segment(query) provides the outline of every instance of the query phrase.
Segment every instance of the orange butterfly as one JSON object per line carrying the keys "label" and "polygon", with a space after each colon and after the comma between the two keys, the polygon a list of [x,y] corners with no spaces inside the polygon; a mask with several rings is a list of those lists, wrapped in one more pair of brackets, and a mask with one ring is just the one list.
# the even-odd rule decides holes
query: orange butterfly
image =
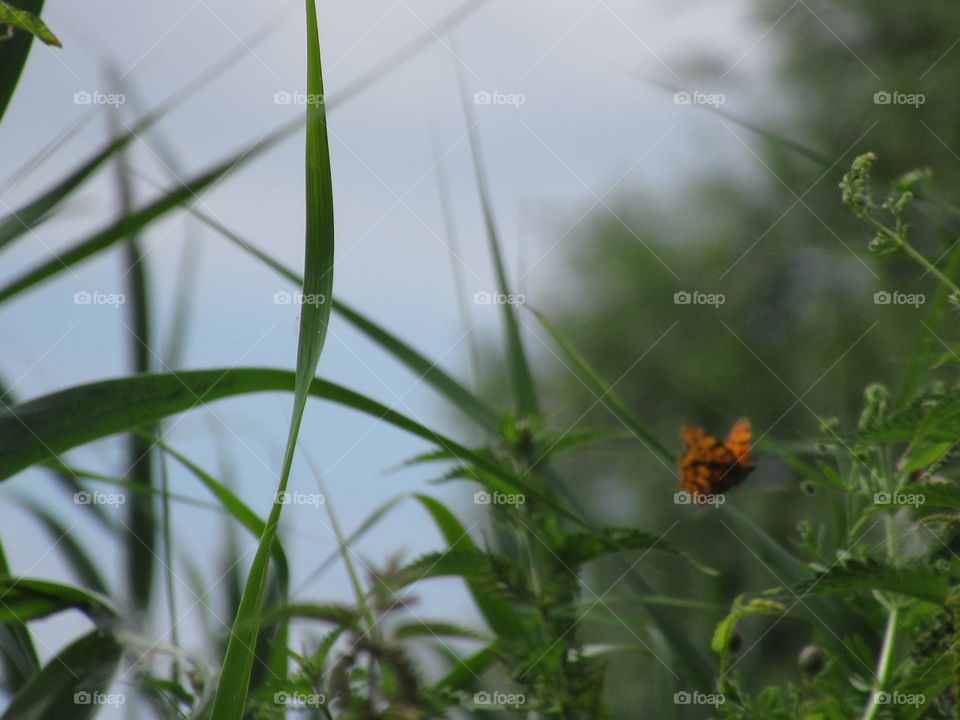
{"label": "orange butterfly", "polygon": [[708,496],[722,494],[742,482],[755,467],[749,461],[752,438],[750,424],[746,418],[735,421],[724,443],[709,434],[699,426],[685,426],[680,434],[686,448],[679,460],[680,482],[679,487],[695,496],[702,495]]}

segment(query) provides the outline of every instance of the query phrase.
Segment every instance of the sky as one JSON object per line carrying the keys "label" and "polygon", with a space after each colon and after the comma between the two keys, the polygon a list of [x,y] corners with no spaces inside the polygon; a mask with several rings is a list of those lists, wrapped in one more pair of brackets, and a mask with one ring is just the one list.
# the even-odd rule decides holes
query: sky
{"label": "sky", "polygon": [[[499,341],[496,306],[470,303],[470,326],[460,322],[452,264],[463,277],[467,298],[496,289],[483,231],[458,75],[476,122],[512,282],[533,303],[563,297],[570,249],[588,240],[587,223],[638,193],[672,202],[706,164],[723,164],[747,176],[756,169],[743,145],[697,103],[722,102],[725,110],[747,114],[760,100],[765,67],[776,58],[776,33],[752,22],[747,2],[491,1],[407,62],[390,68],[362,93],[337,104],[339,90],[439,23],[454,5],[436,0],[322,2],[319,21],[328,102],[337,234],[335,293],[466,381],[470,379],[467,335],[486,348]],[[63,50],[36,45],[0,130],[0,213],[6,214],[31,199],[104,142],[239,45],[249,48],[243,59],[141,136],[129,154],[138,205],[303,114],[304,24],[300,3],[287,4],[270,32],[261,29],[280,7],[199,0],[144,5],[98,0],[79,6],[51,0],[43,17],[64,44]],[[295,367],[298,306],[274,301],[292,286],[182,212],[155,223],[143,235],[157,344],[155,369],[164,371],[179,283],[193,287],[187,337],[178,368],[245,366]],[[125,305],[75,303],[75,293],[124,293],[122,259],[115,251],[86,262],[0,307],[0,336],[7,338],[0,373],[21,399],[129,372]],[[430,485],[440,468],[394,469],[428,446],[383,423],[327,403],[309,404],[290,489],[316,494],[315,469],[347,533],[378,505],[398,494],[425,491],[450,503],[481,537],[469,485]],[[220,401],[167,422],[166,442],[232,485],[250,506],[265,516],[275,488],[292,400],[279,394]],[[195,206],[293,268],[303,266],[303,134],[296,134],[206,192]],[[335,315],[318,372],[458,439],[477,440],[458,412]],[[72,582],[54,544],[14,501],[30,497],[56,512],[98,548],[107,578],[119,580],[117,550],[40,471],[29,470],[1,485],[0,525],[14,572]],[[115,175],[109,167],[81,189],[62,211],[5,253],[0,282],[5,283],[117,217]],[[335,545],[325,507],[286,507],[282,523],[294,569],[293,587],[300,599],[348,599],[348,579],[339,565],[310,585],[301,585]],[[407,499],[355,547],[358,563],[376,565],[400,550],[408,560],[441,544],[424,511]],[[216,586],[223,515],[183,505],[173,518],[182,553]],[[419,616],[476,617],[458,583],[435,582],[420,589]],[[115,474],[123,471],[119,442],[111,438],[69,454],[77,465]],[[85,626],[69,614],[36,624],[44,658]],[[181,565],[176,570],[183,629],[197,628],[195,600]],[[209,502],[198,482],[179,468],[171,468],[173,490]],[[457,242],[445,229],[437,177],[438,164],[446,178]],[[684,104],[638,75],[697,92]],[[163,618],[154,618],[153,633],[163,633]]]}

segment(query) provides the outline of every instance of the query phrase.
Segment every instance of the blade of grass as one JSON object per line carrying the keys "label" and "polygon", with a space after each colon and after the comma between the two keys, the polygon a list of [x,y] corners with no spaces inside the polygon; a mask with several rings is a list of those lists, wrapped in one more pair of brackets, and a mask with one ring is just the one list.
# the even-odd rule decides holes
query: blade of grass
{"label": "blade of grass", "polygon": [[16,501],[36,518],[50,536],[53,544],[64,557],[69,567],[83,586],[95,592],[107,596],[111,595],[108,588],[89,552],[83,546],[74,532],[55,515],[38,502],[28,498],[21,498]]}
{"label": "blade of grass", "polygon": [[283,136],[275,132],[252,146],[236,154],[212,168],[199,174],[167,191],[159,198],[77,243],[50,260],[16,278],[0,290],[0,301],[5,300],[65,270],[95,254],[106,249],[150,224],[181,204],[193,200],[199,194],[236,168],[250,161],[277,143]]}
{"label": "blade of grass", "polygon": [[674,456],[638,419],[613,390],[590,365],[586,359],[573,347],[552,323],[541,313],[534,310],[535,315],[567,359],[572,363],[572,369],[578,377],[591,391],[614,415],[620,422],[666,463],[672,467],[675,462]]}
{"label": "blade of grass", "polygon": [[[15,619],[9,622],[0,624],[0,653],[2,653],[2,664],[7,688],[17,692],[34,676],[40,671],[41,665],[28,627],[23,619]],[[9,575],[10,571],[3,545],[0,543],[0,575]]]}
{"label": "blade of grass", "polygon": [[[278,499],[286,490],[307,399],[327,333],[332,296],[334,259],[334,209],[326,114],[322,103],[308,103],[306,137],[306,228],[303,294],[321,301],[302,305],[294,392],[293,411],[277,493],[253,562],[233,625],[211,712],[211,720],[241,720],[245,709],[267,582],[267,570],[283,505]],[[324,92],[315,0],[306,0],[307,48],[307,97],[323,98]]]}
{"label": "blade of grass", "polygon": [[[489,588],[482,583],[467,579],[466,582],[475,603],[489,626],[504,644],[522,643],[526,635],[523,623],[513,606],[508,601],[489,592]],[[466,529],[455,515],[441,503],[432,497],[420,494],[413,495],[423,506],[431,516],[446,541],[448,548],[461,548],[480,551]]]}
{"label": "blade of grass", "polygon": [[[243,57],[279,27],[284,10],[274,16],[249,37],[185,86],[174,93],[153,111],[138,121],[129,132],[108,142],[104,147],[48,191],[0,221],[0,249],[35,226],[79,187],[116,152],[137,137],[141,136],[167,114]],[[346,85],[326,103],[330,111],[361,93],[383,77],[436,41],[440,36],[466,19],[489,0],[470,0],[451,13],[433,28],[428,28],[419,36],[399,49],[388,58]],[[303,128],[300,119],[280,127],[275,134],[280,139],[287,137]],[[8,69],[3,60],[3,50],[11,43],[0,43],[0,68]],[[0,73],[0,99],[2,99],[3,77]]]}
{"label": "blade of grass", "polygon": [[475,335],[472,331],[474,325],[467,300],[468,295],[460,255],[460,246],[445,169],[444,157],[434,137],[433,146],[433,155],[437,186],[447,245],[461,325],[467,342],[471,383],[474,388],[478,387],[479,377],[480,357]]}
{"label": "blade of grass", "polygon": [[[157,520],[153,496],[145,493],[132,493],[127,511],[125,552],[127,588],[134,610],[144,613],[150,602],[157,551]],[[126,294],[129,324],[124,324],[128,338],[133,372],[141,373],[150,371],[151,341],[148,306],[148,291],[145,262],[137,232],[132,232],[123,240],[124,271],[121,277],[126,281]],[[123,476],[133,483],[146,488],[156,488],[153,467],[155,458],[151,443],[142,435],[132,432],[126,438],[127,469]],[[133,213],[133,189],[127,162],[126,148],[120,148],[115,157],[116,186],[120,220]],[[119,135],[117,113],[111,113],[112,135]]]}
{"label": "blade of grass", "polygon": [[[483,156],[475,114],[468,98],[469,93],[462,71],[457,65],[463,110],[467,121],[469,139],[476,181],[480,199],[486,235],[494,265],[499,292],[506,297],[511,295],[501,248],[501,243],[493,211],[493,206],[483,162]],[[522,416],[534,416],[540,414],[533,377],[525,353],[514,304],[504,301],[500,306],[503,314],[504,328],[510,378],[518,413]]]}
{"label": "blade of grass", "polygon": [[[108,687],[121,658],[122,648],[112,636],[95,630],[77,640],[55,656],[16,693],[0,720],[51,720],[55,718],[70,718],[74,720],[86,720],[95,716],[101,709],[101,705],[88,701],[94,693],[103,694]],[[77,694],[86,699],[85,703],[77,703]]]}
{"label": "blade of grass", "polygon": [[[294,386],[295,374],[287,370],[256,368],[222,368],[186,371],[173,374],[148,374],[96,382],[55,392],[0,413],[0,480],[76,446],[153,422],[167,416],[201,406],[217,399],[247,393],[269,391],[290,391]],[[485,456],[370,398],[325,380],[315,378],[309,390],[310,394],[357,410],[422,438],[496,478],[512,490],[537,499],[563,517],[590,529],[580,518],[558,504],[553,498],[515,476]]]}
{"label": "blade of grass", "polygon": [[[385,350],[451,403],[488,431],[495,432],[498,426],[496,413],[473,393],[456,380],[447,374],[434,362],[341,300],[334,299],[332,310]],[[302,277],[201,210],[191,207],[188,211],[221,235],[292,283],[302,285]]]}

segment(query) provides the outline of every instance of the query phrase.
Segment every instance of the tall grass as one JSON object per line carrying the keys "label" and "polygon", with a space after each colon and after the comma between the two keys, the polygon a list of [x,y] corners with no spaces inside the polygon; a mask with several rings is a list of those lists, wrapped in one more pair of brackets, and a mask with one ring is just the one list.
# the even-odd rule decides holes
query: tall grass
{"label": "tall grass", "polygon": [[[797,547],[785,547],[743,512],[723,506],[722,517],[776,579],[766,593],[744,588],[722,612],[705,598],[654,592],[645,574],[655,558],[712,579],[718,573],[694,556],[681,536],[601,523],[575,500],[561,457],[600,448],[614,435],[636,441],[667,465],[676,454],[643,414],[628,403],[545,313],[502,304],[502,354],[509,370],[509,407],[499,407],[378,323],[334,296],[335,185],[326,127],[337,99],[307,105],[306,116],[138,206],[132,189],[127,149],[211,74],[156,108],[0,223],[0,250],[22,241],[110,162],[117,171],[118,218],[0,288],[4,303],[111,249],[122,249],[129,288],[131,374],[18,401],[0,387],[0,481],[32,469],[51,473],[68,493],[89,493],[89,481],[113,483],[132,499],[126,523],[116,523],[95,505],[79,503],[125,553],[124,590],[105,582],[97,551],[61,517],[31,500],[23,506],[51,535],[75,578],[71,584],[15,575],[0,546],[0,654],[3,688],[10,698],[2,719],[95,717],[110,696],[118,668],[130,666],[132,716],[221,720],[285,717],[381,719],[511,716],[586,720],[614,715],[606,676],[624,656],[643,656],[670,687],[635,716],[757,718],[880,718],[893,705],[899,717],[956,717],[957,601],[955,443],[960,434],[960,408],[954,388],[936,381],[936,370],[959,362],[948,315],[960,303],[959,254],[951,244],[940,258],[929,257],[911,241],[909,215],[925,192],[923,173],[906,174],[891,189],[876,187],[873,155],[862,155],[839,180],[844,202],[876,234],[871,251],[900,254],[921,267],[936,290],[925,323],[936,342],[916,349],[900,396],[875,383],[865,386],[863,414],[855,428],[824,420],[821,438],[785,452],[810,491],[826,497],[822,533],[809,527]],[[152,371],[151,293],[137,234],[176,211],[184,211],[316,300],[302,305],[295,370],[246,367]],[[341,561],[355,591],[352,603],[300,597],[289,588],[291,571],[279,523],[297,452],[301,422],[314,398],[368,416],[428,442],[431,450],[409,461],[409,467],[443,466],[442,480],[468,483],[489,530],[482,538],[447,506],[426,492],[390,500],[350,532],[327,505],[338,546],[317,572]],[[286,442],[270,508],[250,507],[219,477],[163,440],[163,420],[221,399],[259,392],[282,393],[293,401]],[[234,533],[242,531],[258,542],[250,567],[228,573],[232,619],[226,633],[210,624],[203,645],[217,649],[220,662],[208,666],[177,633],[171,577],[183,539],[173,534],[170,516],[191,500],[170,492],[166,478],[174,467],[196,479],[227,524],[231,567],[238,563]],[[306,131],[304,272],[292,270],[227,225],[191,205],[196,196],[296,131]],[[483,438],[479,448],[316,374],[331,318],[347,321],[454,407]],[[552,428],[523,330],[529,317],[538,320],[554,353],[616,421],[616,430]],[[740,674],[739,627],[758,618],[774,627],[785,618],[805,624],[810,638],[794,681],[754,691]],[[394,558],[362,579],[351,546],[403,500],[437,528],[442,547],[408,563]],[[473,628],[458,618],[410,618],[408,591],[437,577],[461,580],[483,623]],[[465,101],[480,210],[499,293],[512,295],[475,117]],[[41,3],[24,3],[12,39],[0,44],[0,114],[8,107],[27,55]],[[41,663],[30,623],[70,610],[83,613],[95,628]],[[115,478],[73,465],[65,454],[88,443],[123,433],[130,471]],[[324,97],[318,21],[314,0],[306,0],[306,88],[310,97]],[[640,622],[627,622],[607,605],[609,591],[592,583],[596,566],[615,567],[625,600],[643,612]],[[717,621],[711,640],[689,633],[677,610],[702,612]],[[158,639],[143,630],[145,616],[165,608],[170,625]],[[818,157],[775,131],[749,126],[808,159]],[[387,71],[389,64],[374,69],[341,97],[353,96]],[[293,620],[320,629],[308,640],[291,638]],[[426,35],[397,53],[398,63],[430,43]],[[611,626],[620,642],[595,642],[594,628]],[[466,5],[443,21],[447,30],[472,12]],[[156,588],[156,558],[166,562],[165,588]],[[691,506],[691,516],[712,510]],[[183,575],[197,573],[183,560]]]}

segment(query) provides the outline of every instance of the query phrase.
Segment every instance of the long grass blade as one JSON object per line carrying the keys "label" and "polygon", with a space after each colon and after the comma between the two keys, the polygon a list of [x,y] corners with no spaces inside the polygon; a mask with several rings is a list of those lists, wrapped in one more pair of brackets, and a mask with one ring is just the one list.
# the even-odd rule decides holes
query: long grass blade
{"label": "long grass blade", "polygon": [[[334,250],[334,224],[333,191],[325,109],[322,103],[307,103],[306,155],[306,221],[304,295],[318,300],[302,306],[295,380],[293,411],[277,493],[249,574],[232,630],[211,713],[212,720],[239,720],[243,717],[255,654],[260,620],[267,587],[267,572],[282,507],[279,496],[285,493],[307,399],[326,336],[329,323],[333,284]],[[307,42],[307,97],[322,98],[324,94],[316,9],[313,0],[306,0]]]}

